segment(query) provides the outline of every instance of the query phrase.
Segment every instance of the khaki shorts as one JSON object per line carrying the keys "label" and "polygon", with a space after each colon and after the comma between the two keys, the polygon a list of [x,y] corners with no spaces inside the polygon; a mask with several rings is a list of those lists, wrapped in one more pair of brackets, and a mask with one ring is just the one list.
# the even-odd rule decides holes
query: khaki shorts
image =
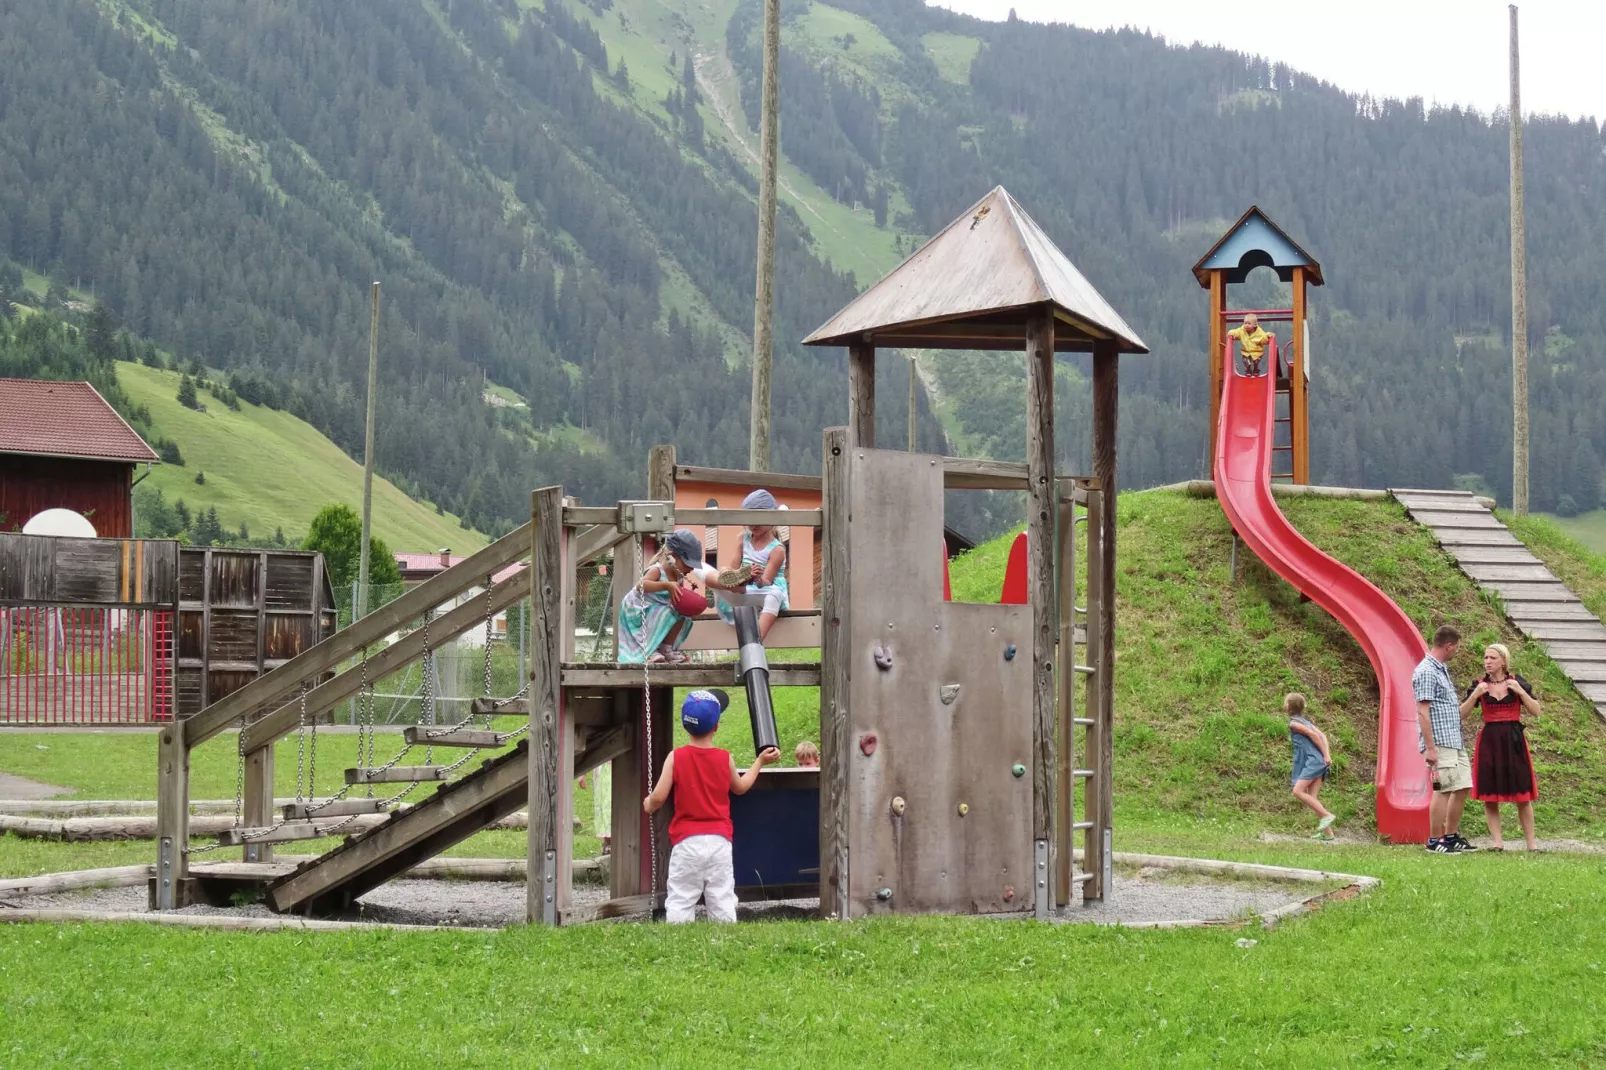
{"label": "khaki shorts", "polygon": [[1441,747],[1437,747],[1438,759],[1436,770],[1429,769],[1435,792],[1446,793],[1468,790],[1472,787],[1472,771],[1469,750]]}

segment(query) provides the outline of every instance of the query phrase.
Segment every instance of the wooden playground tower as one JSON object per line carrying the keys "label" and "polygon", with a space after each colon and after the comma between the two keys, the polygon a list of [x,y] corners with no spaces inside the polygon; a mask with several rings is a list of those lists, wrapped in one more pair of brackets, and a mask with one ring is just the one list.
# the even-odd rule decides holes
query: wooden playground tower
{"label": "wooden playground tower", "polygon": [[[1215,457],[1229,328],[1251,311],[1273,332],[1277,323],[1291,324],[1287,363],[1268,370],[1275,375],[1279,400],[1277,428],[1287,428],[1286,442],[1280,432],[1273,446],[1273,479],[1287,479],[1298,485],[1309,485],[1309,364],[1306,295],[1307,285],[1323,286],[1321,265],[1257,207],[1252,205],[1191,269],[1200,285],[1209,291],[1211,304],[1209,354],[1210,392],[1209,457]],[[1244,282],[1252,271],[1260,267],[1272,267],[1279,280],[1292,286],[1292,308],[1263,310],[1228,310],[1226,285]],[[1288,457],[1286,470],[1276,470],[1279,456]]]}
{"label": "wooden playground tower", "polygon": [[[824,431],[819,478],[679,466],[671,446],[652,451],[646,500],[584,507],[553,486],[533,492],[531,522],[160,736],[157,907],[171,908],[255,881],[276,911],[329,912],[520,807],[529,807],[527,920],[552,925],[643,911],[663,893],[668,858],[667,814],[645,818],[640,802],[673,743],[675,689],[736,684],[734,662],[634,665],[577,659],[578,569],[612,553],[615,597],[629,590],[659,536],[677,527],[720,528],[727,551],[740,525],[781,521],[793,530],[793,607],[772,632],[770,646],[819,643],[819,663],[769,665],[769,684],[820,688],[820,769],[766,769],[756,790],[733,801],[735,861],[742,899],[819,896],[822,915],[846,918],[881,913],[1052,913],[1081,884],[1085,901],[1105,898],[1110,884],[1116,528],[1115,513],[1118,355],[1145,352],[1144,344],[1002,188],[996,189],[804,341],[849,348],[849,425]],[[478,712],[528,713],[527,726],[511,733],[459,726],[408,729],[408,742],[470,749],[526,741],[324,855],[293,868],[272,863],[272,844],[323,835],[372,804],[354,799],[272,815],[272,744],[389,673],[528,595],[532,602],[528,696],[478,701]],[[876,448],[874,364],[878,347],[1025,350],[1028,371],[1026,463],[957,459]],[[1025,490],[1028,495],[1026,604],[961,604],[944,600],[943,495],[946,489]],[[244,824],[224,841],[245,845],[246,862],[191,868],[188,835],[188,752],[237,723],[244,780]],[[570,901],[574,778],[604,762],[613,763],[611,899],[600,908],[577,910]],[[1056,352],[1091,352],[1093,374],[1092,477],[1056,474],[1052,379]],[[446,780],[448,766],[398,764],[347,771],[348,783]],[[788,513],[710,506],[705,502],[762,485],[796,497]],[[456,607],[373,655],[366,648],[460,592],[483,584],[485,597]],[[714,618],[696,622],[689,647],[734,648],[728,627]],[[522,558],[532,566],[494,585],[487,576]],[[816,549],[819,608],[803,595]],[[1073,866],[1074,833],[1083,833],[1083,865]]]}

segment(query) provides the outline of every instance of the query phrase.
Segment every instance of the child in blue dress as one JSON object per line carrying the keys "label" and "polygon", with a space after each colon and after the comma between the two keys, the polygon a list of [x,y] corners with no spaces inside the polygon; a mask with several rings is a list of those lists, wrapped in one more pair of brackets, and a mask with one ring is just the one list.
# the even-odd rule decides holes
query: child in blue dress
{"label": "child in blue dress", "polygon": [[[718,599],[718,613],[728,623],[734,623],[733,603],[759,607],[759,629],[761,641],[765,638],[782,610],[788,608],[789,600],[786,570],[787,551],[774,525],[752,525],[744,531],[741,548],[741,563],[735,573],[747,575],[745,581],[729,595]],[[771,492],[760,488],[747,495],[742,504],[743,509],[777,509],[777,503]],[[723,587],[735,586],[726,582],[729,574],[722,574],[715,585]]]}
{"label": "child in blue dress", "polygon": [[711,570],[704,566],[701,541],[689,531],[678,530],[668,534],[663,546],[645,570],[642,578],[622,601],[618,618],[619,662],[624,663],[683,662],[687,657],[678,649],[690,631],[691,620],[678,611],[674,595],[678,588],[695,588]]}
{"label": "child in blue dress", "polygon": [[1330,829],[1337,818],[1318,800],[1318,794],[1331,769],[1330,747],[1326,735],[1305,716],[1306,700],[1302,694],[1292,693],[1285,696],[1283,711],[1288,716],[1293,766],[1291,780],[1293,796],[1320,817],[1315,838],[1330,842],[1334,837]]}

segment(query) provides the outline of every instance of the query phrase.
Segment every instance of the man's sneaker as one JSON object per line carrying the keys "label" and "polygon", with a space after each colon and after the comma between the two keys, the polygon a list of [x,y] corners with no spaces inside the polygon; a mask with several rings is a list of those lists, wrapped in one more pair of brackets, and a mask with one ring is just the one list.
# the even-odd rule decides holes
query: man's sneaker
{"label": "man's sneaker", "polygon": [[1477,852],[1481,848],[1467,840],[1458,833],[1451,835],[1445,838],[1454,841],[1455,848],[1458,853]]}
{"label": "man's sneaker", "polygon": [[1446,854],[1460,853],[1451,840],[1447,838],[1430,839],[1425,848],[1429,853]]}

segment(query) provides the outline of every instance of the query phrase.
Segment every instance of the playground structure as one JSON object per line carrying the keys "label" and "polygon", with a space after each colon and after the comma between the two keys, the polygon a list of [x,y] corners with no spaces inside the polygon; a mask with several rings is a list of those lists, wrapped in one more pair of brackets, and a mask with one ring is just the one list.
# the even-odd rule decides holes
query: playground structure
{"label": "playground structure", "polygon": [[[820,688],[820,769],[766,769],[755,791],[733,801],[735,866],[743,897],[818,895],[822,914],[844,918],[891,912],[1030,913],[1046,918],[1081,886],[1084,901],[1102,900],[1111,880],[1117,357],[1147,349],[1003,188],[998,187],[805,341],[849,348],[849,426],[824,431],[820,479],[677,467],[672,448],[652,452],[647,499],[587,508],[550,486],[533,492],[531,522],[160,734],[154,906],[165,910],[228,893],[231,882],[265,884],[268,905],[279,912],[328,913],[521,806],[529,807],[528,921],[557,924],[649,910],[665,887],[667,814],[645,818],[640,803],[672,743],[675,688],[734,685],[737,663],[634,665],[576,660],[577,570],[612,553],[614,595],[627,591],[660,536],[676,527],[719,528],[725,554],[739,525],[781,522],[791,529],[796,607],[777,624],[769,645],[820,645],[819,663],[768,665],[769,684]],[[520,695],[476,701],[477,715],[527,713],[527,724],[510,732],[465,724],[410,729],[396,757],[346,771],[347,791],[271,813],[273,744],[393,671],[529,595],[532,605],[528,682]],[[948,458],[875,449],[874,355],[881,346],[1025,350],[1028,454],[1024,464]],[[1024,602],[966,605],[944,601],[942,494],[952,488],[1024,490],[1028,498]],[[226,874],[190,872],[188,753],[236,725],[242,774],[241,824],[220,842],[244,847],[247,859]],[[574,778],[604,762],[613,762],[611,899],[598,909],[575,910],[570,894]],[[1093,354],[1093,477],[1060,476],[1054,471],[1053,369],[1056,351]],[[270,864],[273,844],[334,834],[355,814],[389,812],[385,822],[289,872]],[[706,500],[759,487],[801,495],[787,513],[706,506]],[[461,605],[372,655],[369,646],[472,586],[484,586],[485,599]],[[408,810],[372,796],[372,785],[447,782]],[[730,649],[736,638],[718,620],[698,620],[689,646]],[[478,752],[529,738],[456,781],[449,778]],[[434,746],[468,751],[449,766],[431,760]],[[526,557],[531,566],[493,584],[490,575]],[[1083,833],[1083,868],[1073,867],[1072,838]],[[403,765],[410,746],[426,747],[423,765]],[[819,605],[807,581],[817,559]]]}
{"label": "playground structure", "polygon": [[[1413,621],[1385,594],[1354,570],[1319,550],[1290,525],[1272,498],[1272,480],[1285,476],[1300,485],[1309,485],[1307,328],[1305,314],[1305,283],[1322,284],[1321,266],[1256,208],[1251,208],[1192,270],[1211,296],[1212,457],[1217,496],[1236,533],[1274,572],[1337,619],[1365,651],[1379,683],[1380,703],[1376,790],[1377,825],[1380,835],[1395,842],[1425,842],[1429,788],[1426,766],[1417,756],[1417,712],[1410,676],[1427,648]],[[1264,376],[1242,375],[1226,329],[1247,312],[1226,309],[1226,285],[1243,282],[1251,270],[1266,265],[1292,286],[1293,308],[1259,311],[1262,322],[1292,324],[1292,359],[1284,364],[1274,339],[1267,352]],[[1274,472],[1273,459],[1282,451],[1291,456],[1289,472]],[[1278,444],[1277,429],[1288,427],[1288,444]],[[1288,417],[1279,417],[1279,398],[1285,397]]]}

